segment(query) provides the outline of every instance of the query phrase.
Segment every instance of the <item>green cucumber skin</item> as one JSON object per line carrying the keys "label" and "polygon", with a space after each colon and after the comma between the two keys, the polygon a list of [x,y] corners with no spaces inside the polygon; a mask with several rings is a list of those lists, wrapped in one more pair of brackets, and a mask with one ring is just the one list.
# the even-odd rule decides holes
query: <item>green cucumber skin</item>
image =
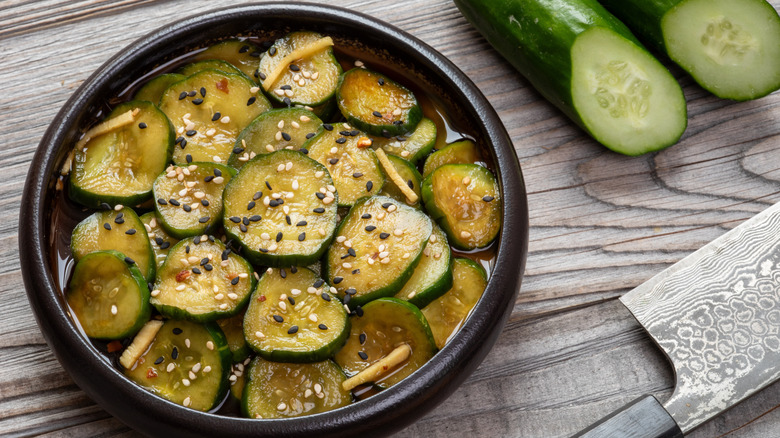
{"label": "green cucumber skin", "polygon": [[[324,361],[331,357],[344,346],[350,334],[351,326],[351,321],[347,318],[344,329],[337,339],[315,350],[307,351],[273,350],[269,351],[257,349],[252,349],[257,355],[269,361],[287,363],[310,363]],[[333,299],[339,301],[335,295],[331,295]],[[250,349],[253,346],[248,344]]]}
{"label": "green cucumber skin", "polygon": [[666,50],[661,25],[661,19],[668,11],[684,0],[640,0],[636,1],[628,0],[599,0],[599,2],[611,13],[618,18],[627,26],[631,29],[648,45],[659,52],[665,54]]}

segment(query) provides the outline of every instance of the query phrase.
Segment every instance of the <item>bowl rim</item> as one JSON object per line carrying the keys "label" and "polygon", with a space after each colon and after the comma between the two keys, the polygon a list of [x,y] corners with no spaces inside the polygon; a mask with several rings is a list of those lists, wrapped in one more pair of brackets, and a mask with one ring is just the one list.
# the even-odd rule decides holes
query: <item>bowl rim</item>
{"label": "bowl rim", "polygon": [[[99,67],[69,98],[47,129],[32,160],[25,185],[19,219],[19,242],[22,272],[26,291],[37,321],[46,340],[63,366],[80,387],[102,407],[128,425],[150,435],[184,436],[203,435],[240,436],[250,434],[280,434],[286,436],[348,436],[384,434],[397,430],[420,417],[451,394],[481,362],[492,346],[511,312],[520,287],[527,254],[529,224],[526,192],[520,165],[511,140],[498,115],[474,83],[450,61],[434,49],[406,32],[366,14],[338,7],[307,3],[268,2],[215,9],[162,27],[131,43]],[[463,112],[472,115],[478,126],[473,127],[486,142],[495,163],[495,171],[501,188],[503,221],[494,266],[485,292],[466,322],[454,338],[427,363],[401,383],[357,403],[324,413],[280,420],[262,420],[230,417],[191,410],[155,396],[128,380],[105,360],[86,338],[79,333],[63,306],[56,287],[49,255],[50,200],[55,194],[56,176],[67,146],[78,134],[78,129],[99,98],[117,82],[115,76],[138,60],[154,55],[155,48],[212,26],[244,21],[252,17],[267,20],[276,17],[290,17],[345,26],[372,32],[401,54],[411,57],[413,63],[443,82],[442,89],[460,90],[458,99],[468,106]]]}

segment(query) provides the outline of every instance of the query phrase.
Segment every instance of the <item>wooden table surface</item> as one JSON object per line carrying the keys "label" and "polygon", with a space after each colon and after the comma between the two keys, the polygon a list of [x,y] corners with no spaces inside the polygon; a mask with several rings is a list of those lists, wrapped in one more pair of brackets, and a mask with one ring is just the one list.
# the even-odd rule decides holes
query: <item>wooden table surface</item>
{"label": "wooden table surface", "polygon": [[[530,250],[523,285],[510,320],[492,351],[472,376],[446,401],[398,436],[454,437],[463,436],[566,437],[636,397],[650,392],[663,401],[672,393],[673,375],[669,364],[617,297],[780,199],[780,93],[744,104],[718,99],[702,89],[676,67],[670,67],[683,86],[688,103],[689,125],[679,144],[658,153],[633,158],[613,154],[593,141],[548,103],[497,55],[447,0],[344,0],[323,2],[349,7],[388,21],[435,47],[469,75],[495,106],[513,140],[526,180],[531,221]],[[67,98],[102,63],[133,40],[172,21],[219,6],[215,1],[51,0],[1,0],[0,9],[0,119],[5,129],[0,138],[0,301],[0,436],[133,436],[137,434],[94,404],[71,380],[46,345],[31,312],[22,283],[18,255],[18,213],[25,176],[41,136]],[[691,433],[690,437],[778,437],[780,431],[780,385],[774,385]],[[777,10],[780,0],[770,0]]]}

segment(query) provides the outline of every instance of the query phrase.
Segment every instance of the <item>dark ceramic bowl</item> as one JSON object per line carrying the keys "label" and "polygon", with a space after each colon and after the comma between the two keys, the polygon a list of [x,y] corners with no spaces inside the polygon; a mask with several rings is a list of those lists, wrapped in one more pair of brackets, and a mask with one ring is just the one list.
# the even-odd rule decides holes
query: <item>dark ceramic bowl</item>
{"label": "dark ceramic bowl", "polygon": [[[525,189],[517,157],[501,120],[474,84],[454,65],[426,44],[398,29],[369,16],[337,8],[298,3],[267,3],[219,10],[176,22],[134,42],[99,68],[70,98],[45,134],[36,153],[26,182],[20,218],[20,248],[25,286],[36,317],[46,339],[65,369],[90,397],[118,419],[144,433],[157,436],[282,436],[289,437],[381,435],[402,429],[444,400],[480,363],[494,343],[512,309],[520,284],[527,252],[528,218]],[[420,87],[442,96],[448,115],[486,147],[499,180],[503,197],[503,223],[488,288],[462,329],[435,357],[401,383],[358,403],[322,414],[282,420],[252,420],[193,411],[159,398],[127,380],[78,329],[65,309],[60,283],[62,275],[54,240],[63,233],[53,211],[57,196],[63,196],[57,189],[59,171],[70,149],[84,130],[103,116],[108,104],[161,65],[221,38],[240,35],[278,35],[297,29],[308,29],[332,36],[338,44],[349,44],[351,53],[401,67],[418,79]]]}

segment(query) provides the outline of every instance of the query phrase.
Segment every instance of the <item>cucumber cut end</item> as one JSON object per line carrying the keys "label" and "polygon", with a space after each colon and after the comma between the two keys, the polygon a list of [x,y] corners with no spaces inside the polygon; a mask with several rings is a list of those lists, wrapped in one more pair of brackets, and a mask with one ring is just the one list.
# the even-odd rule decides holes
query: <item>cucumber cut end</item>
{"label": "cucumber cut end", "polygon": [[610,29],[595,27],[584,32],[578,36],[571,49],[572,65],[572,100],[584,126],[595,139],[605,146],[617,152],[628,155],[638,155],[670,146],[679,139],[687,125],[686,103],[681,88],[672,75],[656,60],[640,47]]}
{"label": "cucumber cut end", "polygon": [[764,96],[780,88],[780,18],[772,6],[763,0],[684,0],[669,11],[662,19],[661,26],[665,45],[670,58],[690,73],[701,86],[719,97],[737,100],[749,100]]}

